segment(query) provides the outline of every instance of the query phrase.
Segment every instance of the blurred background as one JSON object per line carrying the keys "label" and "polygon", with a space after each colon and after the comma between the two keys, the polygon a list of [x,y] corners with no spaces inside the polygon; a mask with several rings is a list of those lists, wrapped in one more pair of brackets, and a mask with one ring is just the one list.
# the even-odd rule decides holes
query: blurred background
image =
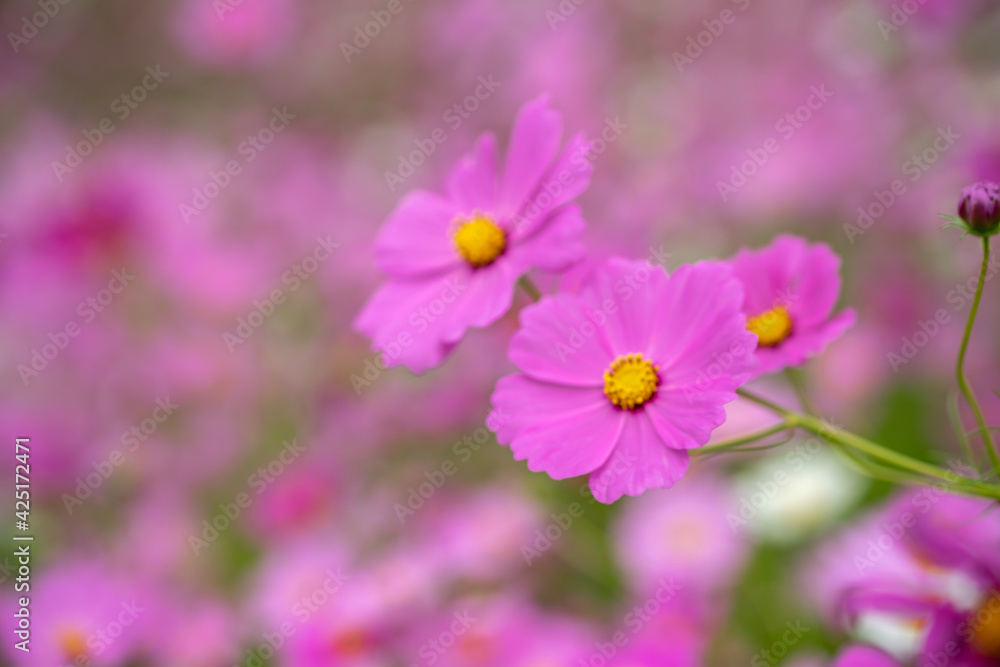
{"label": "blurred background", "polygon": [[[941,226],[967,183],[1000,177],[1000,10],[990,1],[752,0],[681,2],[569,0],[184,0],[166,1],[8,0],[0,3],[0,345],[4,475],[14,480],[14,437],[31,437],[32,654],[15,651],[12,631],[3,633],[1,664],[195,667],[365,665],[823,665],[852,634],[830,617],[815,555],[829,539],[885,503],[893,489],[858,476],[827,450],[803,439],[773,452],[699,460],[681,485],[607,506],[591,503],[582,479],[557,482],[530,472],[494,441],[486,422],[493,383],[512,368],[504,354],[524,300],[490,330],[471,332],[447,364],[421,377],[382,366],[350,322],[381,279],[370,252],[374,234],[400,197],[412,188],[442,189],[445,173],[484,130],[505,139],[519,105],[547,90],[570,132],[590,136],[595,175],[581,202],[594,252],[648,258],[669,268],[701,258],[723,258],[786,231],[831,244],[844,258],[844,304],[859,309],[859,324],[806,368],[806,379],[824,417],[914,455],[946,465],[959,451],[947,415],[953,366],[980,261],[979,244]],[[989,419],[1000,419],[997,285],[988,284],[968,364]],[[12,625],[17,565],[11,545],[0,559],[5,626]],[[719,437],[738,435],[768,418],[736,403]],[[901,630],[875,624],[868,634],[899,643]],[[12,497],[3,535],[17,534]],[[781,384],[761,389],[793,402]]]}

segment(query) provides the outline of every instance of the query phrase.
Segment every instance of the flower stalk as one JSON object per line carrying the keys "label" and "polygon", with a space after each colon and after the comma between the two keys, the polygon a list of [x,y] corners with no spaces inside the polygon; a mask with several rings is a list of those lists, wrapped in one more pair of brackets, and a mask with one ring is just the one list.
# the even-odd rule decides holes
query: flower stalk
{"label": "flower stalk", "polygon": [[800,428],[816,435],[837,446],[872,459],[880,470],[888,474],[902,472],[907,480],[915,483],[934,484],[955,492],[1000,500],[1000,486],[965,477],[944,468],[912,458],[833,425],[817,417],[791,411],[769,400],[741,388],[737,393],[742,397],[760,405],[784,417],[784,423],[790,428]]}
{"label": "flower stalk", "polygon": [[1000,462],[991,433],[986,423],[974,392],[965,377],[964,372],[964,363],[971,334],[977,314],[988,270],[989,258],[990,236],[984,236],[982,240],[983,250],[983,259],[976,290],[959,351],[956,367],[956,378],[959,386],[976,419],[979,434],[982,438],[991,461],[994,472],[1000,473]]}

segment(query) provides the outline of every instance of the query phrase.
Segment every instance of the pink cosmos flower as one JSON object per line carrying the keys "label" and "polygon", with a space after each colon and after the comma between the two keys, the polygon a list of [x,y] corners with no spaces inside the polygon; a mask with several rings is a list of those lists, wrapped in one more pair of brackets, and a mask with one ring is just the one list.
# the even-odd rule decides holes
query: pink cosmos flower
{"label": "pink cosmos flower", "polygon": [[492,397],[493,406],[508,417],[496,430],[498,442],[511,445],[516,459],[527,459],[530,471],[545,471],[556,480],[590,473],[589,485],[596,499],[607,504],[626,494],[635,496],[650,488],[670,487],[682,477],[690,461],[686,450],[704,445],[725,418],[724,405],[735,399],[735,390],[753,370],[755,337],[747,331],[741,310],[742,288],[724,263],[701,263],[682,267],[672,276],[643,262],[613,259],[594,271],[576,296],[562,292],[522,311],[520,331],[513,337],[508,356],[523,372],[501,378]]}
{"label": "pink cosmos flower", "polygon": [[491,134],[482,135],[474,148],[449,174],[446,197],[418,189],[403,198],[382,228],[375,242],[376,262],[391,279],[376,292],[356,320],[355,327],[372,338],[374,348],[385,351],[386,365],[402,364],[419,373],[439,364],[471,327],[485,327],[497,320],[511,305],[517,279],[531,268],[557,272],[583,258],[585,250],[580,239],[585,224],[578,207],[569,204],[588,186],[591,168],[582,156],[586,146],[582,135],[575,136],[561,154],[558,149],[562,130],[561,115],[549,108],[547,95],[525,104],[516,118],[503,170],[498,172],[496,141]]}
{"label": "pink cosmos flower", "polygon": [[654,590],[666,579],[675,578],[687,588],[702,591],[718,591],[728,586],[741,568],[748,554],[747,540],[740,531],[734,531],[730,524],[730,513],[739,511],[729,484],[710,474],[690,476],[680,484],[681,492],[654,491],[627,505],[616,526],[614,546],[622,571],[635,590],[641,594]]}
{"label": "pink cosmos flower", "polygon": [[[90,665],[109,667],[124,665],[141,651],[150,635],[149,618],[157,614],[155,594],[145,581],[118,574],[108,564],[76,554],[64,557],[50,568],[39,573],[31,583],[30,611],[33,631],[29,643],[31,651],[26,653],[14,648],[14,641],[6,641],[3,649],[12,663],[21,667],[47,667],[55,665]],[[16,598],[12,598],[4,610],[6,637],[14,638]]]}
{"label": "pink cosmos flower", "polygon": [[839,273],[840,260],[826,244],[810,244],[804,239],[788,235],[780,235],[767,247],[757,250],[742,249],[729,261],[736,276],[743,284],[745,291],[744,313],[747,317],[747,328],[758,337],[759,342],[756,354],[761,363],[755,375],[775,372],[801,363],[820,352],[855,322],[857,313],[852,309],[844,310],[836,316],[830,317],[839,295],[841,284]]}

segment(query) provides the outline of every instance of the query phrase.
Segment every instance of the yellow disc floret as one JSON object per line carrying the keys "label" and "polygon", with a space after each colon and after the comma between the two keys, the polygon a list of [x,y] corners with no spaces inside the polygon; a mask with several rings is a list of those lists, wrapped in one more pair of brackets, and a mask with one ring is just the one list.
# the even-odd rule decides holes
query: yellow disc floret
{"label": "yellow disc floret", "polygon": [[764,347],[777,345],[788,337],[792,329],[792,321],[788,311],[781,305],[750,318],[747,323],[747,329],[758,337],[759,345]]}
{"label": "yellow disc floret", "polygon": [[460,255],[470,264],[475,267],[482,267],[490,264],[506,249],[506,236],[503,230],[487,216],[480,214],[475,214],[471,219],[460,221],[460,225],[454,235],[454,241]]}
{"label": "yellow disc floret", "polygon": [[625,356],[618,357],[604,374],[604,393],[613,404],[619,407],[630,410],[637,409],[653,397],[659,384],[658,367],[643,358],[642,354],[630,354]]}

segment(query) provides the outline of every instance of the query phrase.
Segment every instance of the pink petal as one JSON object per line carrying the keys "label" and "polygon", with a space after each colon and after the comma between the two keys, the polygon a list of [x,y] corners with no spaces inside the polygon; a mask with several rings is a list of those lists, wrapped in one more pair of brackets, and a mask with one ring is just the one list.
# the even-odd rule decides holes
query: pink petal
{"label": "pink petal", "polygon": [[497,209],[497,154],[495,137],[489,132],[479,137],[473,150],[462,158],[448,176],[447,190],[450,198],[457,206],[468,214],[478,211],[490,213]]}
{"label": "pink petal", "polygon": [[425,279],[393,280],[382,286],[373,296],[355,322],[355,328],[372,338],[373,349],[386,352],[386,366],[405,365],[418,374],[439,364],[463,336],[469,327],[486,327],[503,315],[510,307],[513,297],[515,275],[511,275],[509,262],[496,262],[488,267],[475,270],[464,264],[449,273]]}
{"label": "pink petal", "polygon": [[559,272],[586,258],[586,248],[582,238],[586,225],[578,206],[567,206],[553,215],[539,232],[529,238],[514,242],[510,250],[511,261],[525,267],[525,271],[530,268],[538,268],[546,271]]}
{"label": "pink petal", "polygon": [[795,325],[805,327],[811,327],[826,320],[831,314],[840,294],[841,284],[840,272],[841,260],[827,244],[815,244],[808,249],[803,256],[801,265],[796,268],[800,278],[792,296],[790,309]]}
{"label": "pink petal", "polygon": [[545,175],[515,216],[512,227],[512,238],[519,239],[529,237],[550,224],[549,220],[551,213],[575,199],[588,188],[593,168],[591,162],[583,157],[586,153],[588,144],[582,133],[573,137],[562,152],[554,167]]}
{"label": "pink petal", "polygon": [[650,351],[660,365],[664,381],[672,386],[696,383],[716,363],[728,375],[746,374],[754,365],[752,352],[756,345],[756,337],[745,330],[745,319],[741,312],[743,289],[726,264],[715,262],[701,262],[680,267],[670,278],[669,283],[661,290],[654,325],[657,334]]}
{"label": "pink petal", "polygon": [[612,258],[600,266],[585,282],[580,295],[592,304],[609,313],[605,324],[601,329],[616,357],[632,353],[641,353],[649,357],[654,347],[654,338],[663,334],[655,328],[661,297],[669,280],[665,271],[644,261]]}
{"label": "pink petal", "polygon": [[386,221],[375,240],[375,256],[378,267],[393,277],[424,276],[452,269],[461,264],[462,260],[453,244],[451,233],[456,219],[461,212],[453,203],[431,192],[416,190],[403,197]]}
{"label": "pink petal", "polygon": [[792,334],[777,347],[759,347],[756,353],[761,365],[754,373],[754,377],[792,366],[796,366],[821,353],[829,343],[838,338],[848,329],[856,323],[856,312],[852,309],[846,309],[834,318],[825,323],[806,331],[793,330]]}
{"label": "pink petal", "polygon": [[719,386],[728,383],[716,381],[708,383],[704,388],[693,385],[688,387],[658,390],[654,399],[645,405],[645,410],[655,430],[665,445],[674,449],[690,449],[700,447],[707,443],[713,430],[726,421],[724,405],[735,400],[737,396],[732,387]]}
{"label": "pink petal", "polygon": [[549,108],[549,95],[542,95],[522,107],[516,118],[504,167],[501,200],[503,217],[511,217],[520,210],[556,157],[562,133],[562,115]]}
{"label": "pink petal", "polygon": [[730,262],[736,276],[744,284],[745,294],[744,312],[751,316],[765,312],[788,301],[793,292],[792,288],[793,268],[801,265],[801,259],[807,251],[808,244],[804,239],[788,235],[778,236],[768,247],[757,250],[744,249],[738,252]]}
{"label": "pink petal", "polygon": [[565,294],[558,294],[526,308],[520,314],[521,327],[511,341],[508,356],[524,373],[536,380],[578,387],[604,387],[603,375],[614,359],[602,336],[602,330],[588,315],[593,313],[581,299]]}
{"label": "pink petal", "polygon": [[546,472],[554,479],[562,479],[588,473],[595,470],[605,462],[619,438],[626,415],[613,407],[600,390],[574,388],[534,381],[522,375],[504,377],[498,385],[493,397],[494,405],[501,415],[516,415],[515,420],[498,429],[498,441],[504,442],[509,435],[511,449],[517,461],[527,459],[529,470]]}
{"label": "pink petal", "polygon": [[689,466],[689,456],[687,452],[669,448],[662,442],[645,412],[626,413],[625,425],[614,451],[601,467],[590,474],[589,485],[595,499],[603,503],[612,503],[623,495],[637,496],[649,488],[669,488],[683,476]]}

